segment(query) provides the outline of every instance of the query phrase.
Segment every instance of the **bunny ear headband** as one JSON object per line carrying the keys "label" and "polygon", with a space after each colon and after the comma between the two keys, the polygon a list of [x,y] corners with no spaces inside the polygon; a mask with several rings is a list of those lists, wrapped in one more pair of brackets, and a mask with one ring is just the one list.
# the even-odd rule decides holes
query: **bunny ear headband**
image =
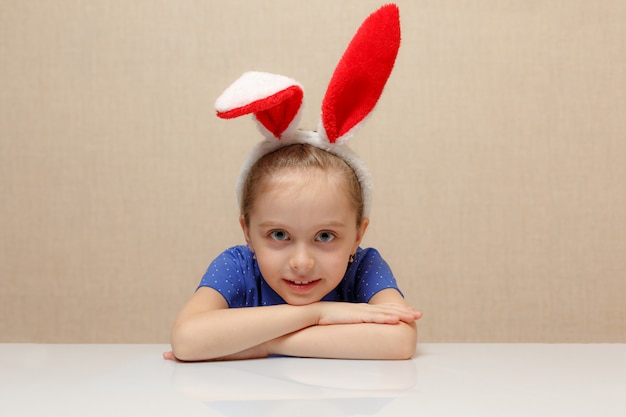
{"label": "bunny ear headband", "polygon": [[400,44],[399,10],[395,4],[388,4],[375,11],[363,22],[345,51],[333,74],[323,100],[318,131],[306,131],[298,129],[304,93],[301,85],[293,79],[280,75],[261,72],[246,72],[222,93],[215,103],[218,117],[227,119],[252,114],[265,138],[252,152],[242,167],[237,186],[237,196],[241,204],[243,185],[254,163],[263,156],[281,147],[297,143],[307,143],[339,156],[353,169],[360,183],[364,200],[364,215],[368,216],[371,204],[372,185],[367,167],[348,146],[348,142],[360,127],[375,106],[391,73]]}

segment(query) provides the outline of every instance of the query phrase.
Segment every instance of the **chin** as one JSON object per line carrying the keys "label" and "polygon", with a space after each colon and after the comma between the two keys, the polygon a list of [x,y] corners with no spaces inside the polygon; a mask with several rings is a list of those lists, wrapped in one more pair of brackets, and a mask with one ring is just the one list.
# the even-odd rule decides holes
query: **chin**
{"label": "chin", "polygon": [[297,306],[302,306],[312,304],[321,300],[321,298],[309,297],[283,297],[287,304]]}

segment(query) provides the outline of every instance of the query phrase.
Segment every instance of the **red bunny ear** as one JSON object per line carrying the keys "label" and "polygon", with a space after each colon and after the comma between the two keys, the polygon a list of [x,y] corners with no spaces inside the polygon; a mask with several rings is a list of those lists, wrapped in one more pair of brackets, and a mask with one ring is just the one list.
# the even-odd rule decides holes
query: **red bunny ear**
{"label": "red bunny ear", "polygon": [[217,117],[228,119],[253,113],[259,123],[273,136],[279,139],[297,118],[303,101],[303,91],[300,85],[292,79],[280,75],[260,72],[246,72],[229,87],[222,94],[216,101]]}
{"label": "red bunny ear", "polygon": [[399,11],[397,5],[389,4],[382,7],[368,17],[362,24],[350,43],[333,74],[325,95],[322,106],[322,118],[321,123],[329,142],[334,143],[340,138],[345,137],[373,110],[382,92],[394,65],[400,43],[400,32]]}

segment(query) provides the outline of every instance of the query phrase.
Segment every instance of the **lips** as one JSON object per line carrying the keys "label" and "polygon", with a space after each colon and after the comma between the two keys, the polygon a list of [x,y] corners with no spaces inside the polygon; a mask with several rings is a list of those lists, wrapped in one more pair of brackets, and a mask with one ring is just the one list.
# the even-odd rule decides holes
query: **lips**
{"label": "lips", "polygon": [[292,290],[296,292],[306,292],[312,290],[317,284],[321,282],[320,278],[315,280],[284,280]]}

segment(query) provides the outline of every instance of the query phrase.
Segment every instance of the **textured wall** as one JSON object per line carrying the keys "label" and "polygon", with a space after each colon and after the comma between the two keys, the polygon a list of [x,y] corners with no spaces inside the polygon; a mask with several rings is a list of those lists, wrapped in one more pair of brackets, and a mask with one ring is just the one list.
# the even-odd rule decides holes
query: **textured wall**
{"label": "textured wall", "polygon": [[[373,1],[122,1],[37,1],[0,3],[0,341],[69,342],[167,342],[171,320],[194,289],[209,262],[225,247],[242,242],[233,188],[240,164],[259,137],[251,120],[221,121],[214,116],[213,101],[241,72],[252,69],[281,73],[301,81],[306,91],[302,127],[316,128],[321,98],[336,63],[360,22],[381,3]],[[620,0],[513,0],[509,1],[399,0],[404,41],[394,71],[376,111],[352,143],[373,171],[376,187],[371,225],[364,244],[378,247],[391,264],[409,301],[426,313],[420,324],[421,341],[626,341],[626,45],[626,3]]]}

